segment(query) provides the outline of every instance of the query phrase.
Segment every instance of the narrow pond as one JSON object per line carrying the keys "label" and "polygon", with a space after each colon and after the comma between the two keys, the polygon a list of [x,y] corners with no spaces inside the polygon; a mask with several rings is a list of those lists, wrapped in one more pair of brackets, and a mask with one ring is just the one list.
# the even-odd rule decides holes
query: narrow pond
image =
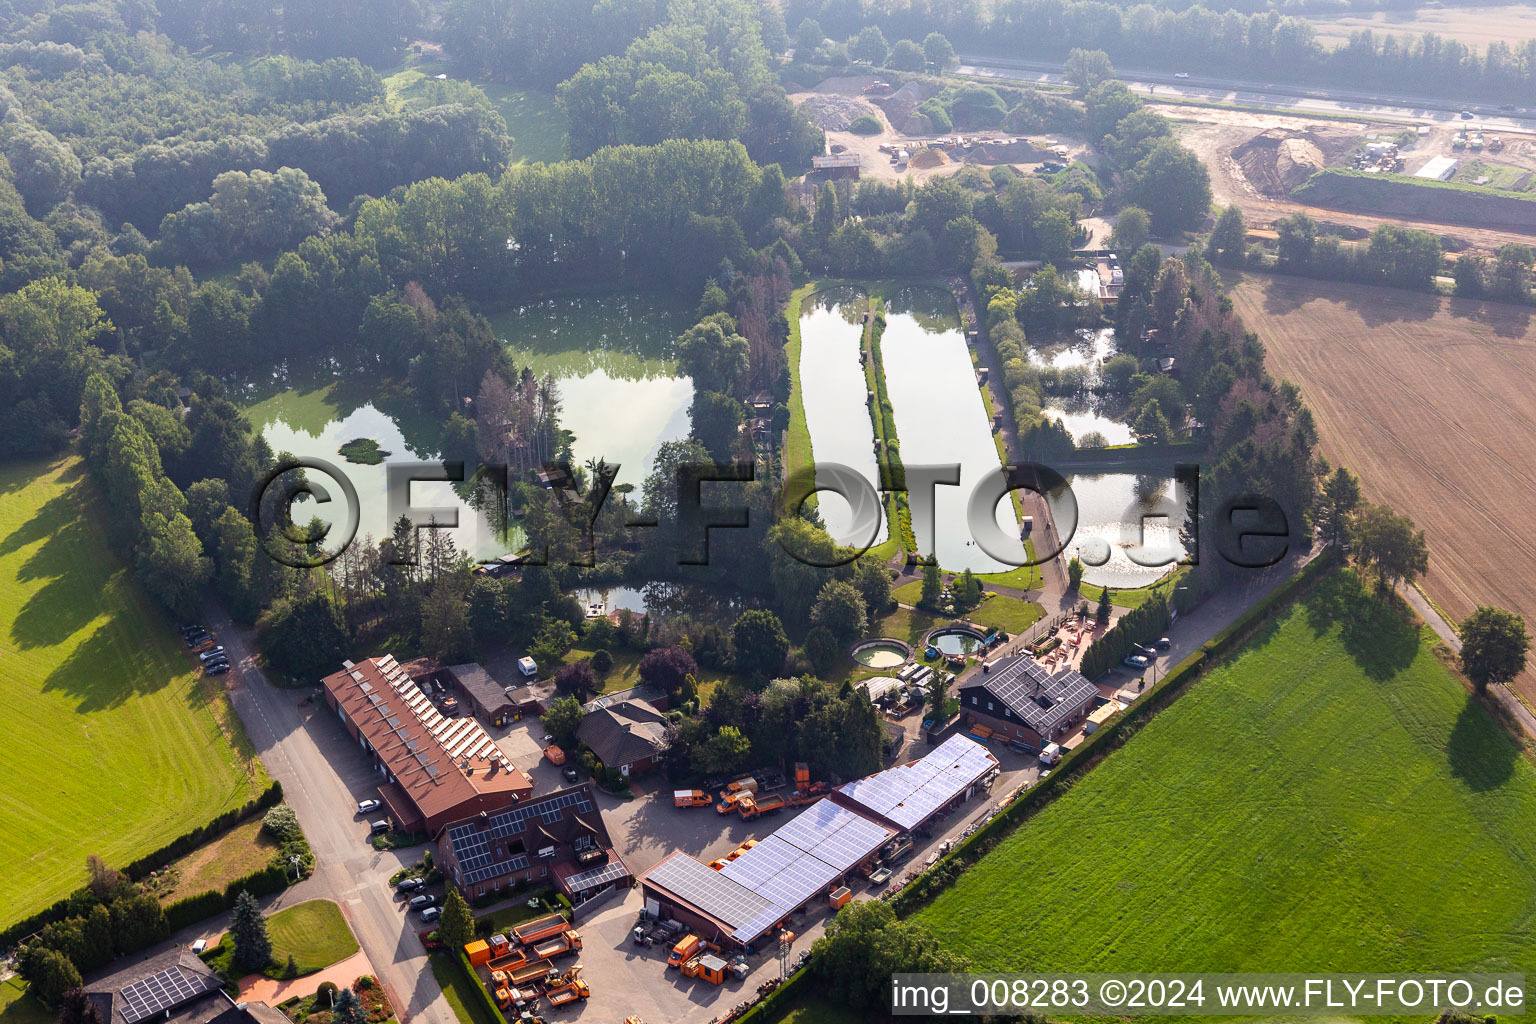
{"label": "narrow pond", "polygon": [[[802,302],[799,326],[801,342],[799,372],[802,404],[811,438],[813,455],[819,465],[836,464],[855,471],[878,491],[878,470],[873,448],[874,432],[866,399],[868,391],[860,350],[867,299],[863,292],[853,287],[839,287],[815,293]],[[888,534],[883,516],[872,541],[867,530],[854,530],[852,507],[842,495],[832,491],[817,492],[817,506],[828,533],[840,544],[872,545],[883,542]],[[827,485],[826,473],[818,473],[818,484]]]}
{"label": "narrow pond", "polygon": [[506,344],[519,368],[528,366],[538,375],[552,373],[558,380],[562,402],[560,424],[575,435],[573,454],[577,464],[596,457],[620,466],[618,482],[641,486],[662,443],[689,436],[692,380],[676,373],[675,340],[693,322],[690,309],[666,297],[647,294],[602,294],[547,299],[506,308],[488,315],[494,332]]}
{"label": "narrow pond", "polygon": [[[1173,570],[1177,561],[1186,554],[1178,534],[1186,519],[1186,494],[1173,478],[1114,473],[1094,476],[1082,475],[1067,478],[1076,502],[1076,528],[1061,557],[1064,561],[1076,556],[1085,563],[1084,580],[1089,583],[1119,589],[1143,587],[1152,584]],[[1072,524],[1073,507],[1060,493],[1050,500],[1053,520],[1061,535],[1066,536]]]}
{"label": "narrow pond", "polygon": [[[977,573],[1006,572],[1016,567],[994,560],[973,542],[966,516],[970,494],[982,477],[1001,465],[954,301],[946,291],[930,288],[903,288],[887,305],[886,324],[881,343],[882,361],[904,465],[961,465],[960,485],[935,487],[934,553],[943,569],[958,571],[968,568]],[[998,525],[1024,555],[1011,500],[1002,500],[995,508]],[[919,528],[917,539],[920,548],[928,543]]]}
{"label": "narrow pond", "polygon": [[[1102,400],[1090,393],[1078,398],[1051,396],[1046,399],[1043,409],[1044,413],[1061,422],[1078,446],[1091,435],[1096,434],[1103,439],[1103,445],[1129,444],[1136,440],[1130,425],[1105,412]],[[1101,364],[1117,352],[1113,328],[1078,331],[1069,342],[1028,349],[1028,359],[1036,366],[1061,370],[1082,369],[1085,373],[1085,385],[1090,387],[1096,382]]]}

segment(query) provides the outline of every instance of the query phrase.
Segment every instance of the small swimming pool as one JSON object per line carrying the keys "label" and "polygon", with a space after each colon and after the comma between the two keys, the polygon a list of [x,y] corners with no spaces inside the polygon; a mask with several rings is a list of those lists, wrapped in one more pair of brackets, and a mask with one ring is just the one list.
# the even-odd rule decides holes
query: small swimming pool
{"label": "small swimming pool", "polygon": [[911,657],[911,650],[907,645],[895,639],[882,638],[862,643],[854,647],[851,653],[855,661],[867,667],[885,669],[902,665]]}
{"label": "small swimming pool", "polygon": [[955,657],[971,654],[980,648],[983,638],[980,632],[966,627],[956,626],[937,629],[928,635],[926,642],[929,647],[935,648],[946,657]]}

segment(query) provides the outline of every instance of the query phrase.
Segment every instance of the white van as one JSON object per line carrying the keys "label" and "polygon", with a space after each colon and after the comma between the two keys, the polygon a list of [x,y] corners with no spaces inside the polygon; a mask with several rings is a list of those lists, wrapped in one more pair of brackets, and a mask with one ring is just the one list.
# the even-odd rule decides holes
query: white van
{"label": "white van", "polygon": [[529,678],[537,676],[538,672],[538,667],[533,658],[525,656],[518,661],[518,668],[522,675]]}
{"label": "white van", "polygon": [[1045,745],[1038,757],[1039,765],[1046,767],[1053,767],[1061,761],[1063,754],[1062,748],[1057,744],[1053,742]]}

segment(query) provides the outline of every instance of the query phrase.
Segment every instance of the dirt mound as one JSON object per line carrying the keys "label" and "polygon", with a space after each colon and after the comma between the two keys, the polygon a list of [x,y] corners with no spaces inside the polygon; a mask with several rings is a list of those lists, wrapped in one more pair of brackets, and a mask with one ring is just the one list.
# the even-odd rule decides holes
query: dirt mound
{"label": "dirt mound", "polygon": [[802,103],[814,123],[823,130],[845,131],[856,118],[867,115],[880,118],[880,111],[865,100],[844,95],[814,93],[804,97]]}
{"label": "dirt mound", "polygon": [[968,150],[963,151],[965,161],[992,164],[1038,163],[1053,159],[1053,154],[1047,150],[1041,149],[1024,139],[1019,139],[1004,143],[978,143]]}
{"label": "dirt mound", "polygon": [[938,86],[924,82],[915,81],[907,83],[888,96],[877,98],[872,101],[884,111],[890,123],[900,132],[917,135],[932,133],[932,125],[926,116],[915,114],[919,104],[939,92]]}
{"label": "dirt mound", "polygon": [[879,80],[872,76],[851,76],[849,77],[833,77],[824,80],[809,91],[818,94],[831,94],[856,97],[864,95],[866,88]]}
{"label": "dirt mound", "polygon": [[910,159],[910,166],[914,168],[923,169],[941,166],[948,162],[944,153],[937,149],[923,149]]}
{"label": "dirt mound", "polygon": [[1296,134],[1282,129],[1269,129],[1233,150],[1231,156],[1249,183],[1261,194],[1277,198],[1287,197],[1291,190],[1305,181],[1314,173],[1327,165],[1327,159],[1311,133]]}

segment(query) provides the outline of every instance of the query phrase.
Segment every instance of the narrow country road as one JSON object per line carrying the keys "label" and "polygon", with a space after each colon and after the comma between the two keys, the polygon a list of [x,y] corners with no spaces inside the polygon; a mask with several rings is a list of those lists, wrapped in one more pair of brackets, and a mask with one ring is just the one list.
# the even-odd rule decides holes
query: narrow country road
{"label": "narrow country road", "polygon": [[[1454,651],[1459,652],[1462,645],[1455,626],[1446,620],[1415,586],[1405,585],[1398,589],[1407,602],[1447,645]],[[1519,724],[1528,738],[1536,740],[1536,716],[1506,685],[1489,686],[1488,694],[1498,701]]]}
{"label": "narrow country road", "polygon": [[457,1019],[432,975],[427,955],[416,933],[415,919],[409,918],[387,882],[392,872],[420,857],[420,846],[403,852],[376,852],[368,843],[366,823],[355,816],[356,802],[375,796],[375,779],[363,753],[357,749],[321,700],[308,700],[315,691],[285,690],[272,685],[253,658],[250,635],[233,624],[224,608],[211,600],[204,604],[204,624],[216,631],[235,668],[225,677],[233,705],[268,773],[281,782],[316,856],[316,873],[305,883],[310,897],[323,896],[337,901],[383,984],[401,1023],[457,1024]]}

